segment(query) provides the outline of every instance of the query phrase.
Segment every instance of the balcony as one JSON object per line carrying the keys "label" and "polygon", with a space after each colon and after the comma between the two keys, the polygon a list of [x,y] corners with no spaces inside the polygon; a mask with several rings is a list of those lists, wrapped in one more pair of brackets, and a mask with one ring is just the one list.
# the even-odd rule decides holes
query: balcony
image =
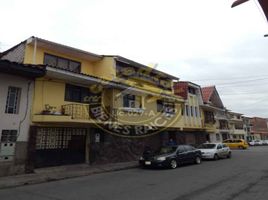
{"label": "balcony", "polygon": [[90,105],[86,104],[67,104],[62,106],[62,110],[64,115],[72,116],[70,117],[75,120],[80,120],[101,121],[109,121],[113,122],[117,121],[117,109],[114,109],[108,106],[107,107],[103,107],[99,105],[95,107],[90,107]]}
{"label": "balcony", "polygon": [[54,123],[54,122],[65,123],[100,123],[109,121],[110,122],[116,122],[117,120],[117,111],[116,109],[112,109],[109,107],[103,107],[99,106],[94,108],[90,107],[90,105],[86,104],[65,104],[67,105],[62,105],[61,112],[49,113],[44,113],[33,115],[33,122]]}

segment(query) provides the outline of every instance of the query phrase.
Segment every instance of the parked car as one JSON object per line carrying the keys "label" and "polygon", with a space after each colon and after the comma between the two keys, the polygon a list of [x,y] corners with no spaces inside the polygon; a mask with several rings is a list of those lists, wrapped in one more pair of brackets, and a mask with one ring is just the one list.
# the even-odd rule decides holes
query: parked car
{"label": "parked car", "polygon": [[140,158],[139,162],[142,167],[165,167],[173,169],[177,168],[177,166],[188,163],[193,163],[200,164],[202,156],[201,155],[201,151],[189,145],[175,145],[171,146],[163,146],[158,150],[155,152],[150,151],[146,150]]}
{"label": "parked car", "polygon": [[201,152],[202,154],[202,158],[205,159],[211,159],[218,160],[220,158],[231,158],[231,152],[230,148],[226,145],[221,143],[203,143],[205,144],[201,144],[198,148]]}
{"label": "parked car", "polygon": [[268,145],[268,140],[262,140],[262,144],[264,145]]}
{"label": "parked car", "polygon": [[253,140],[249,142],[249,145],[254,146],[258,146],[263,145],[263,141],[259,140]]}
{"label": "parked car", "polygon": [[222,142],[231,148],[234,148],[247,149],[249,146],[247,142],[245,140],[241,139],[229,139]]}

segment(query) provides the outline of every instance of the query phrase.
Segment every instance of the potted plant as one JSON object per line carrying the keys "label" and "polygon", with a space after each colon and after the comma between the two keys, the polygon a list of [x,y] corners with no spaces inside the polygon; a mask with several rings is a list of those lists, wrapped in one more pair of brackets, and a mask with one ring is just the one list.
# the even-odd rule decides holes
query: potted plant
{"label": "potted plant", "polygon": [[56,112],[56,107],[54,106],[50,106],[49,104],[45,104],[45,108],[42,112],[42,114],[46,115],[53,114]]}

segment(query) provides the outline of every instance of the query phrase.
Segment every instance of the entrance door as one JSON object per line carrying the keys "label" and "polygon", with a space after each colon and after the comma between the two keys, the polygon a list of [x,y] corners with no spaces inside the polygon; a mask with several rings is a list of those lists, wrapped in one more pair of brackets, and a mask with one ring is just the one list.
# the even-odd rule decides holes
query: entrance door
{"label": "entrance door", "polygon": [[65,165],[70,164],[81,163],[85,162],[85,151],[86,133],[86,129],[76,128],[38,128],[37,133],[36,141],[35,162],[35,167],[38,168],[43,167]]}

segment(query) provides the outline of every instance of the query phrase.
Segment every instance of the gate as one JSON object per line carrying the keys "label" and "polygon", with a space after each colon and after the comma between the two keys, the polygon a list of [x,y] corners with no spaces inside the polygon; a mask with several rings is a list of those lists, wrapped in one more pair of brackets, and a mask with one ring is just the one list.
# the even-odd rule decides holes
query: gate
{"label": "gate", "polygon": [[86,133],[86,129],[78,128],[38,128],[37,131],[36,139],[35,162],[35,168],[64,165],[71,164],[81,163],[85,162],[85,153]]}

